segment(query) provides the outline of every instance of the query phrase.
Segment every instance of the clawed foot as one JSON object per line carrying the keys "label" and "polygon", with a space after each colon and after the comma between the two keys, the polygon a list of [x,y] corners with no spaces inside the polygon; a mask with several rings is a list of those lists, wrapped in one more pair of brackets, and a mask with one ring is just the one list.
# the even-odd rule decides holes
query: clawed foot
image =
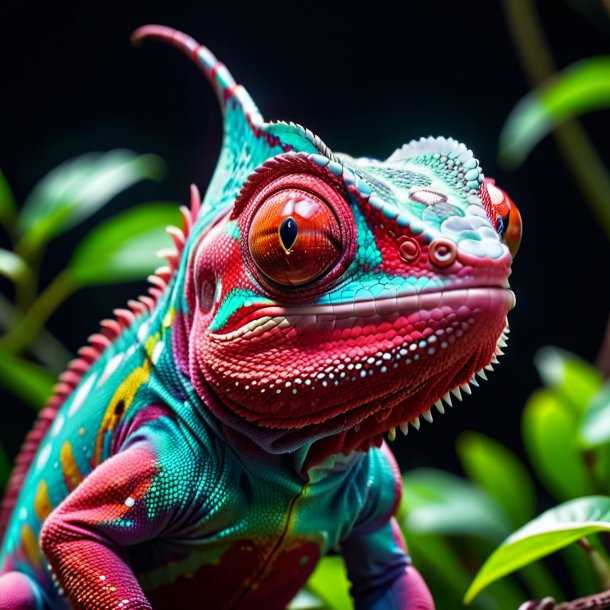
{"label": "clawed foot", "polygon": [[555,610],[556,606],[555,601],[552,597],[546,597],[540,601],[534,600],[530,600],[522,604],[517,610]]}

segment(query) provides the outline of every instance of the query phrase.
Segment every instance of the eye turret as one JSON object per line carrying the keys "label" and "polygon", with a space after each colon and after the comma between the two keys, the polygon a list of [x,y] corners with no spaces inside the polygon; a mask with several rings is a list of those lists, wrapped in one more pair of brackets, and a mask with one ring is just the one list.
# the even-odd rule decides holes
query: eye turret
{"label": "eye turret", "polygon": [[273,193],[263,201],[253,217],[248,236],[248,244],[251,256],[258,270],[266,277],[274,282],[286,286],[299,286],[309,283],[324,274],[336,261],[341,254],[341,234],[338,221],[333,212],[323,199],[310,192],[295,188],[286,188]]}
{"label": "eye turret", "polygon": [[519,248],[522,237],[522,220],[518,209],[513,201],[504,190],[495,185],[495,180],[490,178],[485,178],[484,187],[487,192],[491,206],[491,210],[497,219],[497,228],[503,240],[514,258]]}

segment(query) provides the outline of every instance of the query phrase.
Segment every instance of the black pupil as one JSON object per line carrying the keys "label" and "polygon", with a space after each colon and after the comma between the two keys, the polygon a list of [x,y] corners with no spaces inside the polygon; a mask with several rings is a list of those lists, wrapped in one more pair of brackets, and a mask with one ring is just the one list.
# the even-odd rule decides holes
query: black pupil
{"label": "black pupil", "polygon": [[500,235],[504,235],[508,227],[510,216],[510,209],[509,209],[505,216],[499,216],[499,231]]}
{"label": "black pupil", "polygon": [[286,252],[289,252],[293,247],[298,235],[298,227],[296,221],[291,217],[287,217],[282,223],[279,229],[279,235],[282,246]]}

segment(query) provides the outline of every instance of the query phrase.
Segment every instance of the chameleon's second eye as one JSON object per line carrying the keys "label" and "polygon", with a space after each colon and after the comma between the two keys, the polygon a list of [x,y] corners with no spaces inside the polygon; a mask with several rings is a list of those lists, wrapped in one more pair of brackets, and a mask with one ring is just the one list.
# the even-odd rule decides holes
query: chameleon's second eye
{"label": "chameleon's second eye", "polygon": [[248,236],[248,244],[251,256],[257,268],[266,278],[285,286],[299,286],[309,283],[324,274],[337,260],[341,253],[341,233],[337,219],[328,205],[319,197],[307,191],[293,188],[287,188],[271,194],[259,207],[252,220]]}
{"label": "chameleon's second eye", "polygon": [[502,241],[507,245],[513,257],[515,256],[520,246],[522,235],[522,223],[521,216],[517,207],[513,201],[504,190],[495,185],[495,180],[486,177],[485,184],[492,208],[498,219],[498,229],[502,237]]}

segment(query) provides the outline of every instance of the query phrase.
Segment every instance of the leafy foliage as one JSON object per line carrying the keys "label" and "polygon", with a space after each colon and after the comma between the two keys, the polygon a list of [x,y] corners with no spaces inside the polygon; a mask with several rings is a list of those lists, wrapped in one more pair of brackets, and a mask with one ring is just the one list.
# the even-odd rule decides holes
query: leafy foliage
{"label": "leafy foliage", "polygon": [[519,101],[507,119],[500,136],[500,159],[505,165],[515,167],[521,164],[536,144],[550,133],[552,129],[566,120],[600,108],[608,108],[610,104],[610,57],[603,56],[590,58],[577,62],[556,75],[533,92],[529,93]]}
{"label": "leafy foliage", "polygon": [[[12,289],[6,295],[0,294],[0,328],[5,334],[0,337],[0,385],[34,409],[40,408],[48,397],[59,370],[63,369],[71,355],[44,326],[47,320],[69,295],[85,286],[96,286],[141,279],[153,272],[158,263],[154,252],[171,243],[163,231],[167,225],[179,222],[178,204],[172,203],[146,203],[116,215],[96,227],[82,238],[64,271],[54,270],[56,275],[43,290],[39,290],[39,271],[43,263],[43,251],[51,241],[93,215],[121,192],[143,180],[158,179],[165,169],[162,161],[154,155],[140,155],[122,149],[105,153],[89,153],[64,163],[44,177],[19,209],[5,176],[0,172],[0,221],[13,248],[0,248],[0,274],[12,282]],[[8,460],[0,445],[0,489],[8,475]]]}

